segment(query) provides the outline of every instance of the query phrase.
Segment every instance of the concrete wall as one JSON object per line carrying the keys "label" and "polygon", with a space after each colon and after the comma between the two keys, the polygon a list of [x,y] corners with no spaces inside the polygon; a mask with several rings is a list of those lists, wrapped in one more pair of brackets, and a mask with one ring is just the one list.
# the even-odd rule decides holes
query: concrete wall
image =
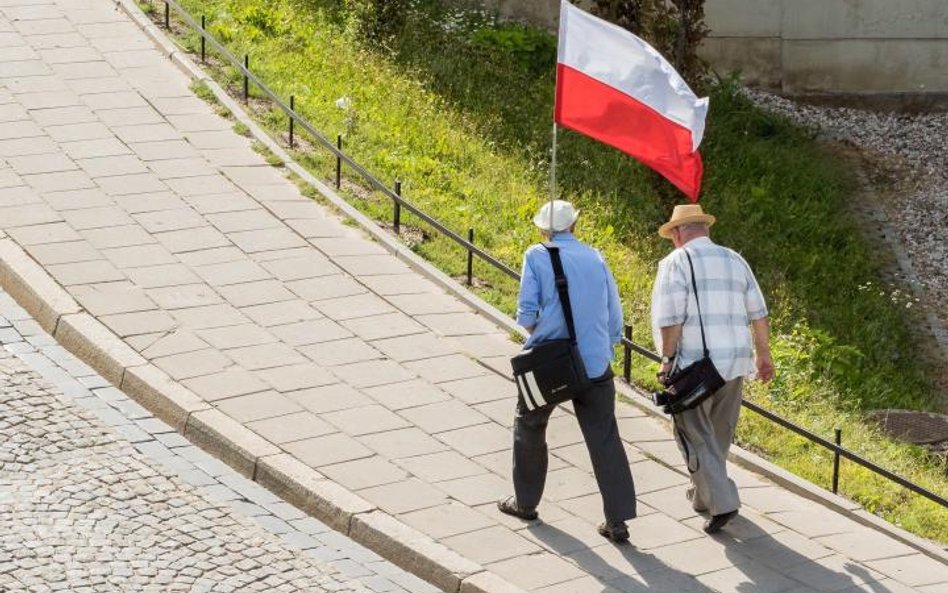
{"label": "concrete wall", "polygon": [[741,68],[748,81],[794,94],[833,93],[948,93],[948,0],[706,0],[706,20],[712,32],[702,51],[717,69]]}
{"label": "concrete wall", "polygon": [[[712,32],[701,51],[720,73],[739,68],[749,83],[793,94],[845,93],[850,94],[919,94],[948,95],[948,0],[706,0],[706,22]],[[484,0],[484,4],[505,16],[554,27],[560,0]]]}

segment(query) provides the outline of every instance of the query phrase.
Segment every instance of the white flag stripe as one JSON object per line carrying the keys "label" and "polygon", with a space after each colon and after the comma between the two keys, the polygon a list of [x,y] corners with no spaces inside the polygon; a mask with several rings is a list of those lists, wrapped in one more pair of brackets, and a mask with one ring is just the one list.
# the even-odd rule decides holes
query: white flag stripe
{"label": "white flag stripe", "polygon": [[633,34],[619,27],[588,14],[563,0],[560,17],[558,62],[612,87],[646,105],[670,120],[690,130],[692,135],[693,149],[697,150],[703,137],[705,117],[708,109],[708,99],[697,97],[671,65],[655,49]]}

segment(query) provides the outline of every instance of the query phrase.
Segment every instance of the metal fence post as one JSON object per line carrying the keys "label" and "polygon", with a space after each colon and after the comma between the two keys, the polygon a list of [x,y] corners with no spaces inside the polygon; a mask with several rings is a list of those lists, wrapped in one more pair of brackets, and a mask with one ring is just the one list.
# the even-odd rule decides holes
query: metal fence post
{"label": "metal fence post", "polygon": [[832,485],[832,492],[837,495],[838,491],[840,458],[841,434],[841,428],[836,427],[835,430],[835,442],[836,446],[834,450]]}
{"label": "metal fence post", "polygon": [[205,35],[206,31],[206,19],[205,15],[201,15],[201,28],[202,32],[201,39],[201,62],[204,63],[206,62],[206,39]]}
{"label": "metal fence post", "polygon": [[[341,171],[342,161],[341,156],[337,153],[336,162],[336,175],[335,182],[337,191],[341,186]],[[342,135],[337,133],[337,148],[341,153],[343,144]]]}
{"label": "metal fence post", "polygon": [[630,344],[632,339],[632,326],[629,324],[625,324],[624,329],[624,333],[626,340],[623,344],[624,348],[623,365],[623,377],[627,383],[631,383],[631,355],[632,353]]}
{"label": "metal fence post", "polygon": [[166,30],[170,30],[170,6],[168,2],[164,2],[164,23]]}
{"label": "metal fence post", "polygon": [[[469,247],[467,251],[467,271],[466,269],[467,285],[469,287],[473,285],[473,252]],[[474,228],[469,228],[467,238],[469,243],[473,245],[474,241]]]}
{"label": "metal fence post", "polygon": [[290,95],[290,109],[291,113],[289,115],[289,144],[290,148],[294,148],[294,132],[295,116],[294,118],[295,110],[295,99],[294,95]]}
{"label": "metal fence post", "polygon": [[244,102],[247,102],[249,99],[249,77],[247,73],[249,70],[249,54],[245,54],[244,59],[244,67],[245,71],[243,77],[243,94]]}
{"label": "metal fence post", "polygon": [[[396,234],[400,234],[400,218],[401,204],[398,200],[394,201],[393,226],[394,231]],[[396,179],[395,184],[395,192],[397,196],[401,197],[401,181]]]}

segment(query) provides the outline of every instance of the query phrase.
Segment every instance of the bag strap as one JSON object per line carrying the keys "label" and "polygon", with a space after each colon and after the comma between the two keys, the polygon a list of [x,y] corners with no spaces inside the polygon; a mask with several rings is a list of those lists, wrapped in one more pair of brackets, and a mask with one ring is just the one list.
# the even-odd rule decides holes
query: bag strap
{"label": "bag strap", "polygon": [[684,250],[689,263],[692,285],[695,296],[699,319],[699,325],[701,330],[701,334],[704,354],[705,357],[709,357],[710,354],[706,343],[705,332],[703,324],[696,282],[695,274],[691,256],[690,255],[687,250]]}
{"label": "bag strap", "polygon": [[571,342],[576,346],[577,340],[571,306],[568,291],[568,282],[563,269],[558,246],[551,241],[543,243],[550,256],[555,278],[555,283],[560,299]]}

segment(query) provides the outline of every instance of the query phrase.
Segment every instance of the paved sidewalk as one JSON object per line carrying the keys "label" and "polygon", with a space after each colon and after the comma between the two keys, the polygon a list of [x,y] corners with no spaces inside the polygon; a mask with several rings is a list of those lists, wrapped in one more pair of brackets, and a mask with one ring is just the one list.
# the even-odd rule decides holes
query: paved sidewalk
{"label": "paved sidewalk", "polygon": [[[541,522],[526,524],[497,514],[492,501],[509,491],[513,388],[503,373],[507,357],[517,349],[501,330],[316,203],[301,197],[295,186],[250,149],[250,143],[188,90],[188,80],[154,49],[146,36],[107,0],[0,0],[0,254],[25,250],[89,314],[123,340],[135,353],[106,352],[125,363],[113,382],[154,375],[152,365],[171,378],[173,387],[207,407],[189,418],[229,418],[258,435],[273,458],[296,460],[369,503],[366,514],[374,507],[468,559],[471,573],[484,568],[528,591],[592,591],[807,591],[942,592],[948,585],[948,567],[882,534],[786,491],[753,474],[733,468],[747,506],[721,537],[706,537],[683,495],[687,478],[665,425],[630,406],[622,406],[620,425],[641,497],[640,516],[631,526],[633,546],[613,547],[594,533],[602,512],[587,455],[575,419],[561,411],[550,422],[551,465]],[[78,313],[59,318],[56,335],[96,334]]]}
{"label": "paved sidewalk", "polygon": [[0,472],[0,591],[67,591],[77,593],[111,590],[144,592],[327,591],[370,593],[437,593],[437,589],[402,570],[315,519],[311,518],[194,446],[57,344],[4,291],[0,291]]}

